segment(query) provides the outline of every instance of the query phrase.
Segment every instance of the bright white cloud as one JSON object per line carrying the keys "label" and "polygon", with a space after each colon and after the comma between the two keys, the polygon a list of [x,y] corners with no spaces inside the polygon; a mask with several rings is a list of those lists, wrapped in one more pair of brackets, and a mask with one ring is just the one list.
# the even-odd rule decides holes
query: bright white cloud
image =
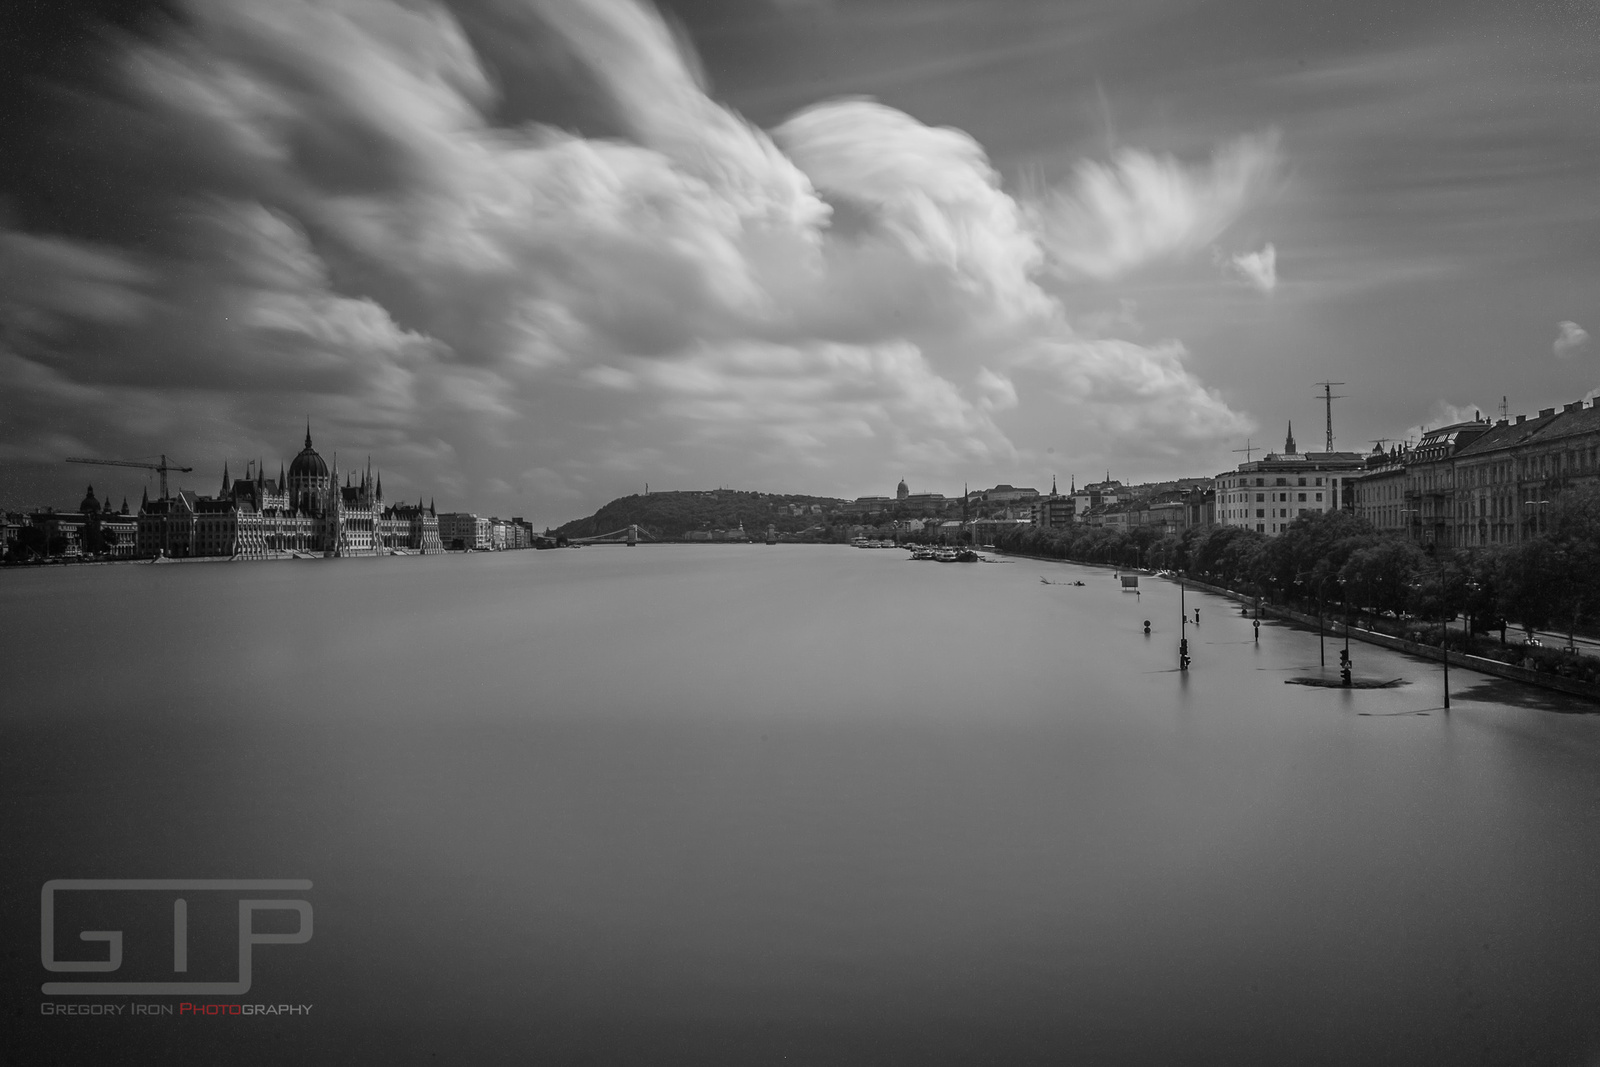
{"label": "bright white cloud", "polygon": [[[870,100],[832,101],[803,110],[768,134],[708,97],[695,62],[655,11],[632,0],[531,0],[514,10],[531,32],[551,33],[600,86],[627,137],[599,140],[543,126],[494,126],[495,84],[450,13],[430,3],[195,0],[186,29],[126,53],[124,107],[161,135],[141,164],[158,168],[170,227],[140,252],[0,231],[0,306],[12,343],[0,371],[38,440],[88,395],[145,414],[112,421],[134,453],[181,430],[180,404],[138,398],[129,381],[226,419],[184,449],[274,454],[308,409],[343,446],[417,466],[385,478],[402,495],[434,484],[467,495],[532,494],[562,508],[663,471],[694,482],[843,491],[904,471],[920,481],[1018,477],[1019,439],[1047,437],[1064,450],[1186,463],[1197,449],[1254,427],[1188,370],[1180,343],[1138,344],[1112,335],[1138,329],[1130,314],[1108,318],[1086,337],[1038,280],[1044,272],[1103,279],[1208,245],[1248,207],[1279,166],[1275,136],[1248,137],[1220,149],[1207,167],[1128,150],[1111,165],[1085,164],[1069,187],[1024,205],[1007,192],[978,142]],[[1271,244],[1234,262],[1256,284],[1275,277]],[[463,500],[536,514],[537,500]]]}
{"label": "bright white cloud", "polygon": [[1226,260],[1226,265],[1232,275],[1264,293],[1271,293],[1277,287],[1276,257],[1274,244],[1268,243],[1258,251],[1234,254]]}
{"label": "bright white cloud", "polygon": [[1563,321],[1558,324],[1558,335],[1553,344],[1553,352],[1559,358],[1568,358],[1586,345],[1589,339],[1589,333],[1576,323],[1571,321]]}

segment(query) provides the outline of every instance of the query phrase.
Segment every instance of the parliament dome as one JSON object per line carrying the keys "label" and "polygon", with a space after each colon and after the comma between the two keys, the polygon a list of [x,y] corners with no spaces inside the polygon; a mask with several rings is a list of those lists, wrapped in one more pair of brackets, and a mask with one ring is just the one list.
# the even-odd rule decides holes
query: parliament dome
{"label": "parliament dome", "polygon": [[326,479],[329,475],[329,469],[326,463],[312,446],[311,437],[308,427],[303,450],[294,459],[289,468],[288,477],[292,479]]}

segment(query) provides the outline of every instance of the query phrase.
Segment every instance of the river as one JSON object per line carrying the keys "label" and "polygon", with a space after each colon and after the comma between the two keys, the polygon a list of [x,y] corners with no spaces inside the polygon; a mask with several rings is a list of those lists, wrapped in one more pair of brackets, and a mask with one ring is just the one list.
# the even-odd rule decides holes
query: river
{"label": "river", "polygon": [[[1147,577],[1137,598],[1103,570],[1021,559],[951,566],[840,546],[621,546],[413,559],[65,568],[0,574],[7,1028],[67,1063],[158,1052],[170,1062],[877,1064],[1007,1063],[1594,1064],[1600,1052],[1600,719],[1590,706],[1458,669],[1445,713],[1438,666],[1361,644],[1352,649],[1359,677],[1407,679],[1400,688],[1347,691],[1284,684],[1318,669],[1317,634],[1265,621],[1258,636],[1228,600],[1189,592],[1193,669],[1176,673],[1180,590]],[[257,945],[250,1002],[314,1004],[309,1016],[44,1017],[47,979],[38,957],[40,886],[52,878],[307,878],[316,927],[308,943]],[[61,906],[55,943],[61,959],[106,958],[75,929],[127,929],[125,975],[173,980],[171,893],[117,919]],[[218,907],[190,893],[190,972],[230,973],[234,899]],[[253,929],[293,932],[295,915],[279,912]]]}

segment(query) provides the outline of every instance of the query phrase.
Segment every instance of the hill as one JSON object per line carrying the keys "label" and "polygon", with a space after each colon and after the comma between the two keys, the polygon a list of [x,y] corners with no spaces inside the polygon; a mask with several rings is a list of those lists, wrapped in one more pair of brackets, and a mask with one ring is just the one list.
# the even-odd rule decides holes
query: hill
{"label": "hill", "polygon": [[838,499],[792,494],[773,494],[727,490],[655,492],[618,498],[600,508],[594,515],[568,522],[554,531],[557,536],[582,537],[604,534],[636,524],[656,539],[671,540],[685,539],[693,532],[737,529],[741,524],[751,537],[763,535],[769,525],[786,534],[796,534],[813,527],[834,525],[848,502]]}

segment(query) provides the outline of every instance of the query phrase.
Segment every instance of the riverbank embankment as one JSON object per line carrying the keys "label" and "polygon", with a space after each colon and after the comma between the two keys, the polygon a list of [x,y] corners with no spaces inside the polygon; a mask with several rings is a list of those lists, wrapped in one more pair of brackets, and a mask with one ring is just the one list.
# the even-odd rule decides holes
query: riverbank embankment
{"label": "riverbank embankment", "polygon": [[[1586,699],[1600,704],[1600,686],[1544,671],[1535,670],[1476,655],[1443,649],[1357,626],[1348,626],[1348,639],[1368,643],[1436,663],[1448,656],[1448,665]],[[1259,610],[1262,616],[1290,622],[1313,630],[1319,625],[1317,616],[1284,606],[1267,603],[1252,595],[1186,577],[1181,580],[1185,586],[1222,596]],[[1006,551],[1002,555],[1112,570],[1127,570],[1125,566]],[[1325,617],[1322,623],[1325,634],[1342,639],[1346,637],[1346,623]],[[1153,577],[1152,571],[1138,570],[1142,575]]]}

